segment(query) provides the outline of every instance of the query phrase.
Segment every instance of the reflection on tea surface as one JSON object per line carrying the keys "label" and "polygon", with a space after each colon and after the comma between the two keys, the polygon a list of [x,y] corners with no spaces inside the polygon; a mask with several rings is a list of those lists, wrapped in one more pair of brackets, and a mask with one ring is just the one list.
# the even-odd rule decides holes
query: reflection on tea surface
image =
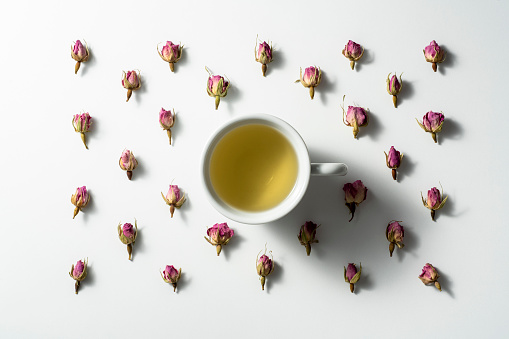
{"label": "reflection on tea surface", "polygon": [[267,210],[277,205],[286,198],[293,188],[297,177],[298,167],[296,154],[292,146],[283,134],[271,127],[260,124],[251,124],[238,127],[226,134],[217,144],[213,151],[210,162],[210,177],[212,185],[219,198],[233,207],[242,210],[253,212]]}

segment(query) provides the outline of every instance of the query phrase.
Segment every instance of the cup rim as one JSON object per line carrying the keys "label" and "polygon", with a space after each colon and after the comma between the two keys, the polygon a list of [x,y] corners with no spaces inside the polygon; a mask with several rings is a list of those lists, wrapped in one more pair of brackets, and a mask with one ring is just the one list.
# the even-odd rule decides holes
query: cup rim
{"label": "cup rim", "polygon": [[[309,155],[307,147],[301,136],[290,124],[278,117],[267,114],[251,114],[245,116],[234,118],[226,122],[213,132],[206,143],[202,154],[200,167],[202,184],[205,189],[207,198],[213,207],[223,215],[231,220],[247,224],[260,224],[278,220],[294,209],[301,200],[307,189],[310,179],[311,167]],[[211,156],[215,147],[222,137],[234,129],[243,125],[260,123],[274,128],[283,134],[288,140],[294,149],[297,157],[298,167],[297,179],[293,188],[286,198],[276,206],[268,210],[253,212],[241,210],[233,207],[221,200],[216,194],[211,182],[209,174],[209,169]]]}

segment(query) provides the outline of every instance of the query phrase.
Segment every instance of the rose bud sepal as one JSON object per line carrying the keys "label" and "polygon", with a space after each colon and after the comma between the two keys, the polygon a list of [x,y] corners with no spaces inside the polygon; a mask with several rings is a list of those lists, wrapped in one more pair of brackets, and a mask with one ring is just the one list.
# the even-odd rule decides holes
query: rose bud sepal
{"label": "rose bud sepal", "polygon": [[349,262],[348,267],[344,267],[344,276],[345,282],[349,283],[350,285],[350,289],[351,293],[354,293],[354,284],[358,282],[361,276],[362,266],[360,262],[360,266],[358,272],[355,264]]}
{"label": "rose bud sepal", "polygon": [[397,96],[400,92],[402,88],[403,85],[402,80],[402,72],[400,75],[399,82],[396,73],[391,77],[390,78],[391,73],[389,73],[387,79],[387,91],[393,98],[393,103],[395,108],[397,108]]}
{"label": "rose bud sepal", "polygon": [[125,223],[122,227],[121,223],[119,223],[117,228],[118,234],[120,240],[123,244],[127,245],[128,259],[132,261],[132,254],[133,246],[135,242],[138,233],[137,226],[137,221],[135,218],[135,227],[134,231],[132,228],[132,224],[128,223]]}
{"label": "rose bud sepal", "polygon": [[86,278],[87,274],[88,258],[87,258],[83,260],[84,261],[79,260],[76,265],[76,266],[73,264],[69,273],[70,277],[74,279],[75,281],[75,294],[78,294],[78,291],[80,286],[80,282],[84,280]]}
{"label": "rose bud sepal", "polygon": [[87,43],[85,42],[85,46],[83,46],[80,40],[77,40],[74,45],[75,46],[71,46],[71,57],[76,61],[75,70],[75,74],[77,74],[81,64],[81,62],[85,62],[88,61],[90,55]]}

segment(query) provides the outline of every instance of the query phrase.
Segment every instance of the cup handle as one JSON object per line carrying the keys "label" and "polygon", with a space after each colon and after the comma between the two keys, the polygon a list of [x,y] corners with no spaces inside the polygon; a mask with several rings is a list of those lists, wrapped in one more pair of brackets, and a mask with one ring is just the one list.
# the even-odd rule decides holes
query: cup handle
{"label": "cup handle", "polygon": [[343,176],[347,174],[348,168],[346,164],[340,163],[311,163],[311,176]]}

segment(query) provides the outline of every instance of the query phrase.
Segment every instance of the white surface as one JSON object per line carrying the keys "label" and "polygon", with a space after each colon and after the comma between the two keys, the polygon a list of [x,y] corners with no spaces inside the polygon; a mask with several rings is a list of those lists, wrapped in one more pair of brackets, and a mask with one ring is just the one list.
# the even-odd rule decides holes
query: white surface
{"label": "white surface", "polygon": [[[0,135],[1,154],[0,337],[5,338],[64,338],[189,337],[307,338],[311,337],[418,338],[498,338],[506,336],[508,232],[506,216],[508,120],[507,109],[507,2],[489,0],[484,2],[444,1],[409,2],[363,1],[210,2],[84,2],[52,1],[11,2],[2,10],[0,43],[2,131]],[[208,204],[199,180],[200,153],[210,133],[230,118],[259,112],[277,115],[296,127],[308,145],[312,162],[344,162],[350,167],[347,177],[313,178],[301,204],[289,215],[271,225],[251,226],[230,222],[237,235],[218,257],[203,237],[208,226],[225,220]],[[346,105],[354,103],[371,109],[370,126],[360,129],[359,140],[353,140],[351,128],[342,125],[340,103],[346,93]],[[342,184],[362,178],[370,192],[351,223],[343,199]],[[449,200],[434,223],[420,201],[420,194],[441,181]],[[217,74],[226,74],[233,84],[215,112],[214,99],[207,96],[205,65]],[[447,118],[437,146],[414,120],[430,110],[443,111]],[[266,242],[277,263],[264,293],[255,272],[255,258]],[[173,75],[156,52],[156,44],[168,40],[185,43],[184,54]],[[140,230],[131,263],[115,232],[118,222],[133,221],[136,216]],[[404,248],[390,258],[384,232],[390,219],[403,220],[407,231]],[[172,180],[187,192],[189,200],[172,220],[161,196]],[[320,66],[325,76],[312,101],[303,85],[293,83],[299,76],[299,67]],[[266,79],[252,56],[256,36],[273,41],[275,61],[269,65]],[[71,116],[87,110],[95,120],[86,151],[71,125]],[[422,50],[433,38],[447,50],[448,58],[436,74],[424,60]],[[321,224],[310,258],[296,238],[299,228],[308,219]],[[76,38],[88,41],[92,57],[75,76],[69,47]],[[122,70],[141,69],[143,87],[126,103],[121,81]],[[91,205],[73,221],[70,195],[80,185],[87,185],[92,195]],[[403,72],[404,88],[396,110],[384,87],[388,72]],[[174,108],[178,115],[172,147],[157,121],[160,108]],[[89,258],[89,276],[76,296],[73,281],[68,275],[71,265],[84,256]],[[349,39],[361,43],[367,51],[353,72],[340,51]],[[426,261],[438,267],[444,292],[423,285],[417,277]],[[397,182],[393,181],[383,153],[393,145],[406,155]],[[130,183],[118,166],[118,158],[125,147],[132,150],[140,163]],[[183,277],[176,295],[157,272],[168,263],[183,268]],[[362,262],[363,274],[353,295],[343,279],[343,265]]]}

